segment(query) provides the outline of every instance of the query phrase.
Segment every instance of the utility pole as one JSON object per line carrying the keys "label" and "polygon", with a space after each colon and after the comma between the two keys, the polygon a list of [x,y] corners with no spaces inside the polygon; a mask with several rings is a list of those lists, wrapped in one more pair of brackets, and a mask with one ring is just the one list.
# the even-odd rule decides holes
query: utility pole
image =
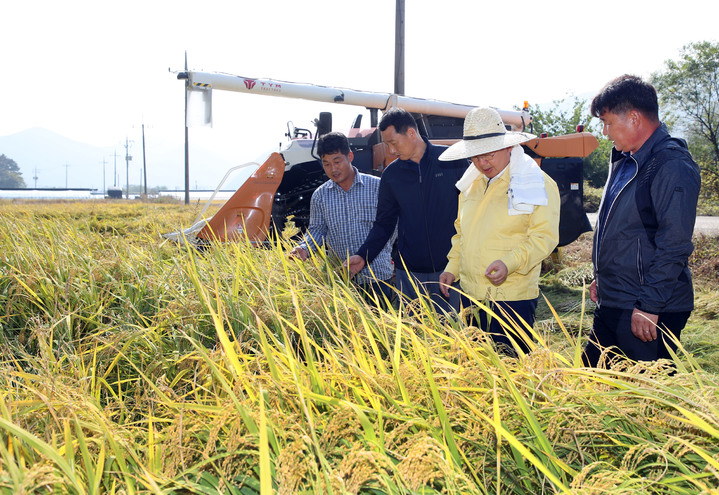
{"label": "utility pole", "polygon": [[[187,124],[188,96],[189,79],[187,78],[185,88],[185,198],[184,203],[188,206],[190,202],[189,187],[190,187],[189,180],[189,159],[188,128]],[[185,72],[187,73],[188,69],[187,58],[187,51],[185,51]]]}
{"label": "utility pole", "polygon": [[33,175],[34,183],[34,188],[37,189],[38,171],[36,167],[35,166],[34,173],[34,177]]}
{"label": "utility pole", "polygon": [[66,174],[65,189],[68,189],[68,174],[69,164],[66,162],[65,166],[66,170]]}
{"label": "utility pole", "polygon": [[144,196],[146,200],[147,198],[147,172],[146,165],[145,142],[145,135],[144,131],[145,127],[143,122],[142,127],[142,141],[143,163],[144,186]]}
{"label": "utility pole", "polygon": [[106,160],[104,156],[103,159],[103,190],[102,188],[103,193],[103,197],[105,196],[106,192],[106,168],[105,170]]}
{"label": "utility pole", "polygon": [[405,45],[404,41],[405,33],[405,0],[396,0],[396,12],[395,35],[395,66],[394,93],[398,95],[404,95],[405,91],[405,77],[404,73]]}
{"label": "utility pole", "polygon": [[126,161],[126,188],[127,186],[126,195],[126,199],[129,199],[129,161],[131,161],[133,157],[129,154],[129,150],[130,142],[126,136],[125,149],[126,153],[125,157]]}
{"label": "utility pole", "polygon": [[118,155],[115,148],[113,156],[114,156],[114,164],[113,183],[113,187],[117,187],[118,183],[117,166],[117,159]]}

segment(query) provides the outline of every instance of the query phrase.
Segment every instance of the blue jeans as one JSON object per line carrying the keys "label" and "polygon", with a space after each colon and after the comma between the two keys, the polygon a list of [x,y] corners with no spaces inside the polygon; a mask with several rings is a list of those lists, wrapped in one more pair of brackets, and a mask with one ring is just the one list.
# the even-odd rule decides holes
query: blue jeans
{"label": "blue jeans", "polygon": [[[407,272],[401,269],[396,268],[395,273],[395,285],[397,289],[402,295],[406,302],[419,298],[413,282],[424,296],[429,297],[438,311],[449,313],[456,313],[459,307],[460,298],[458,291],[450,289],[450,298],[445,298],[440,290],[439,277],[442,272],[425,273],[415,272]],[[459,284],[453,284],[453,287],[459,287]],[[411,275],[413,283],[410,280]]]}

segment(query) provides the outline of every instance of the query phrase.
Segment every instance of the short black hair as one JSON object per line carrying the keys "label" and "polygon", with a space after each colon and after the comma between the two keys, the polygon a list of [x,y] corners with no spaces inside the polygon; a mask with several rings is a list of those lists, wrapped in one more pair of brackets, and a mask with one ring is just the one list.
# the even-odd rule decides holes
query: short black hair
{"label": "short black hair", "polygon": [[321,136],[318,140],[317,145],[317,151],[319,156],[321,157],[327,154],[333,154],[339,152],[346,156],[348,156],[350,152],[350,148],[348,139],[344,134],[334,131],[336,132],[330,132]]}
{"label": "short black hair", "polygon": [[655,88],[649,83],[637,76],[625,74],[610,81],[592,100],[590,111],[594,117],[600,117],[605,111],[622,114],[632,110],[637,110],[653,121],[658,121],[658,100]]}
{"label": "short black hair", "polygon": [[414,118],[407,110],[397,107],[392,107],[384,113],[379,125],[380,132],[384,132],[390,125],[394,127],[396,132],[400,134],[406,134],[407,130],[411,128],[418,130],[416,122]]}

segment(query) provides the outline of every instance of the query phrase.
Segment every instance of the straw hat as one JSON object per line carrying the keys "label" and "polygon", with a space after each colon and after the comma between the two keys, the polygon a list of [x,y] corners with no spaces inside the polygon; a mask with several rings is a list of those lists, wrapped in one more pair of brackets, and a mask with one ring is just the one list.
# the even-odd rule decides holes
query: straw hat
{"label": "straw hat", "polygon": [[473,108],[467,115],[464,122],[463,139],[451,146],[440,155],[439,160],[446,161],[464,158],[468,158],[520,144],[536,137],[528,133],[507,131],[503,122],[497,111],[491,108]]}

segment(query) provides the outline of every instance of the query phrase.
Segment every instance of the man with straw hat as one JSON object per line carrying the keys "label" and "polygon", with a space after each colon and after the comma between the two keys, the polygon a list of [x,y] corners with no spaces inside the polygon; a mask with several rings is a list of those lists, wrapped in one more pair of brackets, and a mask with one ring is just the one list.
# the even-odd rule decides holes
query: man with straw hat
{"label": "man with straw hat", "polygon": [[440,156],[439,160],[471,159],[472,164],[457,184],[460,191],[458,213],[455,223],[456,230],[445,270],[440,277],[442,291],[447,295],[453,282],[459,281],[462,290],[469,298],[463,298],[463,303],[482,305],[475,308],[471,323],[479,326],[490,335],[499,349],[514,356],[516,347],[527,353],[539,292],[538,283],[542,262],[557,246],[559,239],[560,196],[556,183],[524,152],[520,144],[534,138],[532,134],[507,131],[499,114],[492,108],[474,108],[465,118],[462,140],[454,144]]}

